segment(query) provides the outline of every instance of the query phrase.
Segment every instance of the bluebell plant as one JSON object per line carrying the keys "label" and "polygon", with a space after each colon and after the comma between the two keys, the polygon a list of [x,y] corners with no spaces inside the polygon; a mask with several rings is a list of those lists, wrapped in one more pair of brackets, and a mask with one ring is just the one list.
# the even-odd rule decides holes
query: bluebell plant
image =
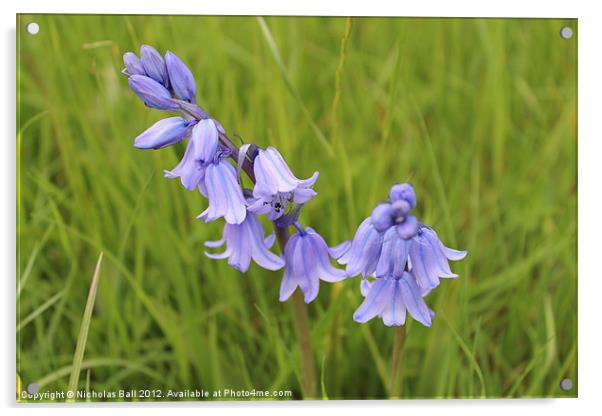
{"label": "bluebell plant", "polygon": [[[159,149],[187,140],[186,148],[181,160],[173,169],[163,171],[166,178],[178,178],[187,191],[197,191],[208,200],[208,208],[197,217],[207,223],[224,218],[222,240],[205,242],[207,258],[226,259],[229,265],[242,272],[247,272],[251,261],[268,270],[285,270],[280,288],[280,301],[286,301],[298,289],[302,292],[306,303],[312,302],[319,293],[320,281],[335,282],[361,275],[360,291],[365,299],[353,316],[356,322],[363,323],[380,316],[386,326],[403,326],[407,313],[426,326],[431,326],[434,314],[425,303],[424,297],[439,284],[441,278],[457,277],[450,269],[448,260],[461,260],[467,253],[445,247],[433,229],[419,221],[412,213],[417,204],[414,188],[410,183],[394,184],[391,189],[388,200],[377,205],[369,217],[360,224],[353,239],[331,248],[315,229],[302,226],[299,219],[302,207],[317,195],[313,187],[320,175],[316,171],[308,179],[299,179],[291,170],[280,152],[271,146],[264,149],[248,142],[238,147],[230,139],[221,124],[196,103],[197,91],[196,81],[189,68],[170,50],[163,57],[154,47],[142,45],[139,57],[132,52],[125,53],[123,58],[129,86],[148,107],[171,112],[170,116],[158,121],[135,138],[134,147],[141,149]],[[264,216],[273,223],[274,231],[266,236],[260,217]],[[243,170],[253,184],[252,189],[245,188],[240,176]],[[277,237],[282,249],[282,255],[271,251]],[[225,250],[219,254],[213,251],[225,244]],[[334,259],[342,267],[334,267]],[[288,235],[291,228],[295,230],[294,234]]]}
{"label": "bluebell plant", "polygon": [[430,327],[435,313],[428,308],[423,298],[440,283],[440,278],[454,278],[459,276],[451,272],[448,260],[459,260],[465,257],[468,252],[450,249],[443,245],[434,231],[427,225],[419,222],[411,212],[417,205],[416,195],[412,185],[408,183],[395,184],[390,191],[389,200],[376,206],[369,217],[361,223],[353,239],[331,249],[332,254],[340,264],[346,265],[346,274],[350,277],[362,275],[360,290],[365,299],[354,315],[354,320],[363,323],[377,316],[381,318],[386,326],[399,326],[404,325],[407,313],[424,325]]}

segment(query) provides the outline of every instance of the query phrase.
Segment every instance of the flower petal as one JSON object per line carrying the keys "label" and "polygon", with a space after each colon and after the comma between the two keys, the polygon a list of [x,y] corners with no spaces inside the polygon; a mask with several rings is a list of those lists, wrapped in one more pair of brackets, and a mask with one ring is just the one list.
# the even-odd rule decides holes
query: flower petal
{"label": "flower petal", "polygon": [[269,213],[273,210],[272,209],[270,202],[265,200],[266,199],[259,197],[261,198],[254,199],[247,208],[248,210],[249,211],[259,215],[264,215]]}
{"label": "flower petal", "polygon": [[413,276],[409,273],[405,272],[402,278],[399,279],[402,298],[405,306],[414,319],[426,326],[430,327],[432,324],[432,319],[429,308],[424,301],[420,293],[420,288],[417,286]]}
{"label": "flower petal", "polygon": [[423,288],[433,288],[439,285],[439,281],[438,277],[433,270],[433,259],[430,247],[422,236],[416,235],[411,241],[409,253],[412,265],[412,271],[416,279],[419,286]]}
{"label": "flower petal", "polygon": [[403,297],[401,289],[401,283],[397,280],[394,285],[392,298],[390,302],[386,306],[382,313],[382,317],[384,325],[389,326],[400,326],[405,324],[406,316],[406,308],[404,304]]}
{"label": "flower petal", "polygon": [[256,179],[256,183],[254,189],[254,195],[258,197],[261,196],[271,196],[280,192],[284,193],[293,191],[299,184],[300,180],[296,178],[278,151],[274,147],[269,147],[265,150],[259,149],[258,154],[254,161],[254,171]]}
{"label": "flower petal", "polygon": [[211,248],[216,248],[222,246],[226,241],[225,237],[221,239],[216,241],[205,241],[204,244],[206,247]]}
{"label": "flower petal", "polygon": [[383,311],[387,303],[390,302],[391,296],[391,288],[394,283],[394,279],[388,278],[378,278],[373,282],[369,291],[364,301],[355,312],[353,317],[356,322],[364,323],[378,315]]}
{"label": "flower petal", "polygon": [[366,218],[360,225],[354,237],[349,255],[349,261],[346,270],[348,276],[352,277],[361,273],[365,276],[371,275],[375,270],[378,262],[383,240],[383,235],[374,228],[371,223],[370,218]]}
{"label": "flower petal", "polygon": [[226,251],[216,254],[205,252],[207,256],[213,259],[221,259],[228,258],[228,264],[242,272],[246,272],[249,268],[251,259],[264,268],[271,270],[276,270],[284,266],[284,260],[280,257],[269,251],[264,238],[264,232],[260,222],[256,218],[253,214],[249,213],[241,224],[231,224],[227,223],[224,225],[223,238],[218,241],[209,241],[205,242],[205,246],[212,248],[216,248],[226,243],[227,247]]}
{"label": "flower petal", "polygon": [[443,251],[440,246],[440,242],[436,234],[432,229],[424,228],[422,232],[426,242],[430,245],[431,260],[433,264],[433,270],[439,277],[450,278],[458,277],[458,275],[453,273],[450,268],[448,261]]}
{"label": "flower petal", "polygon": [[314,185],[317,180],[319,176],[319,172],[315,171],[310,178],[302,180],[298,180],[298,187],[307,188],[308,188]]}
{"label": "flower petal", "polygon": [[209,119],[201,120],[192,128],[191,141],[195,141],[195,150],[194,159],[206,163],[207,163],[213,160],[218,146],[218,132],[213,120]]}
{"label": "flower petal", "polygon": [[219,259],[223,259],[228,258],[231,254],[230,250],[226,249],[224,252],[220,253],[212,253],[205,251],[204,252],[205,255],[209,258],[218,260]]}
{"label": "flower petal", "polygon": [[383,237],[383,242],[381,251],[375,272],[377,277],[386,276],[391,274],[393,267],[393,254],[392,252],[395,245],[395,240],[399,238],[395,229],[396,228],[391,228],[386,231]]}
{"label": "flower petal", "polygon": [[268,270],[277,270],[284,267],[285,263],[283,259],[275,254],[269,251],[264,240],[264,231],[261,224],[253,214],[247,213],[245,222],[243,223],[246,228],[248,243],[251,247],[252,258],[260,266]]}
{"label": "flower petal", "polygon": [[289,299],[292,294],[298,286],[296,279],[293,277],[289,268],[287,268],[284,273],[284,275],[281,284],[279,298],[280,302],[283,302]]}
{"label": "flower petal", "polygon": [[204,175],[203,174],[203,179],[199,182],[198,187],[199,192],[200,192],[206,199],[208,194],[207,191],[204,179]]}
{"label": "flower petal", "polygon": [[275,233],[273,231],[269,236],[264,239],[264,243],[267,248],[270,249],[273,245],[275,241],[276,237]]}
{"label": "flower petal", "polygon": [[409,259],[409,252],[410,240],[405,240],[398,237],[395,241],[394,246],[392,251],[393,261],[393,268],[391,272],[395,276],[400,276],[404,272],[407,263]]}
{"label": "flower petal", "polygon": [[192,191],[200,185],[204,181],[205,169],[200,162],[196,161],[194,157],[196,144],[194,140],[190,140],[188,143],[183,157],[177,166],[172,171],[164,170],[164,176],[167,178],[175,178],[180,177],[182,184],[187,190]]}
{"label": "flower petal", "polygon": [[336,246],[332,247],[329,248],[329,252],[330,256],[336,259],[337,259],[340,264],[346,264],[341,261],[341,258],[348,252],[351,247],[351,240],[348,240],[343,242]]}
{"label": "flower petal", "polygon": [[317,195],[317,194],[313,189],[309,188],[297,188],[293,193],[293,201],[297,204],[303,204],[307,203],[310,199]]}
{"label": "flower petal", "polygon": [[[228,259],[228,264],[243,273],[245,273],[249,268],[252,256],[252,249],[244,239],[242,230],[240,230],[229,240],[229,245],[230,255]],[[235,227],[241,227],[237,224],[227,224],[224,226]]]}
{"label": "flower petal", "polygon": [[366,297],[368,294],[372,286],[372,283],[374,282],[369,281],[364,277],[361,278],[360,287],[360,291],[362,295],[362,296]]}
{"label": "flower petal", "polygon": [[467,254],[467,251],[462,251],[449,248],[445,246],[440,241],[441,247],[441,248],[446,258],[450,260],[455,261],[461,260],[465,258]]}
{"label": "flower petal", "polygon": [[319,279],[329,282],[337,282],[346,278],[347,276],[344,270],[335,268],[330,262],[328,251],[328,246],[322,237],[308,226],[307,230],[308,234],[306,237],[308,240],[308,244],[311,248],[313,253],[313,262],[315,262],[317,266],[316,272],[317,271]]}
{"label": "flower petal", "polygon": [[234,167],[226,161],[222,159],[216,163],[212,163],[207,167],[205,175],[205,184],[209,201],[209,208],[198,217],[207,222],[209,222],[223,216],[228,224],[239,224],[244,221],[246,214],[245,201],[240,187],[236,179],[236,173]]}
{"label": "flower petal", "polygon": [[319,279],[316,261],[313,257],[313,250],[311,242],[307,235],[299,237],[300,238],[295,251],[295,258],[298,265],[296,269],[301,271],[295,277],[304,294],[304,299],[305,303],[310,303],[317,297],[319,290]]}

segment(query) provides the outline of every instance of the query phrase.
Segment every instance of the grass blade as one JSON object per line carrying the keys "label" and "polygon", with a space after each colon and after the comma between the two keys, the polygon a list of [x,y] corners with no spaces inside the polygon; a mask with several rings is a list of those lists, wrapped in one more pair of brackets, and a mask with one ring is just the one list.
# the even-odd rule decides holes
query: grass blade
{"label": "grass blade", "polygon": [[37,308],[32,312],[25,318],[18,323],[17,328],[17,333],[25,326],[32,321],[55,303],[64,295],[65,291],[63,290],[53,296]]}
{"label": "grass blade", "polygon": [[[79,379],[87,338],[98,287],[100,267],[103,259],[103,253],[101,252],[98,259],[90,287],[78,338],[72,366],[68,387],[68,391],[76,392]],[[68,399],[68,401],[73,401],[73,399]]]}
{"label": "grass blade", "polygon": [[259,16],[257,18],[263,34],[274,59],[289,91],[294,97],[298,103],[303,113],[310,125],[316,136],[327,151],[330,157],[334,157],[335,155],[333,148],[313,119],[303,102],[300,95],[294,86],[289,76],[277,46],[269,28],[263,17]]}
{"label": "grass blade", "polygon": [[[98,357],[95,358],[84,360],[80,363],[80,370],[85,370],[100,367],[115,367],[122,368],[141,373],[155,380],[159,381],[163,380],[163,375],[146,366],[144,360],[139,361],[110,357]],[[43,377],[37,380],[35,384],[41,389],[55,382],[68,375],[73,373],[73,365],[67,365],[69,366],[62,367]],[[164,357],[157,361],[166,361]]]}
{"label": "grass blade", "polygon": [[446,323],[459,345],[461,349],[464,353],[468,361],[477,375],[481,386],[481,397],[487,397],[486,386],[482,370],[474,354],[460,335],[455,329],[452,325],[447,319],[444,314],[441,314],[442,320]]}

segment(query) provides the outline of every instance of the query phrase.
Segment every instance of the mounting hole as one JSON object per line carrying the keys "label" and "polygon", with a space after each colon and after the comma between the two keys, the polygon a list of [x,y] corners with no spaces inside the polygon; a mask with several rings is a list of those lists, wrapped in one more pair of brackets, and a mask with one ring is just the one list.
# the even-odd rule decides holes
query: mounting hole
{"label": "mounting hole", "polygon": [[39,388],[38,384],[34,383],[31,383],[26,386],[26,390],[28,394],[33,395],[37,394],[39,390]]}
{"label": "mounting hole", "polygon": [[560,35],[563,39],[567,39],[567,40],[573,37],[573,32],[572,28],[567,26],[568,27],[563,27],[560,31]]}
{"label": "mounting hole", "polygon": [[565,391],[568,391],[572,389],[573,385],[572,379],[566,378],[562,380],[560,384],[560,388]]}
{"label": "mounting hole", "polygon": [[36,35],[39,31],[40,29],[39,24],[35,23],[36,22],[31,22],[26,25],[26,31],[31,35]]}

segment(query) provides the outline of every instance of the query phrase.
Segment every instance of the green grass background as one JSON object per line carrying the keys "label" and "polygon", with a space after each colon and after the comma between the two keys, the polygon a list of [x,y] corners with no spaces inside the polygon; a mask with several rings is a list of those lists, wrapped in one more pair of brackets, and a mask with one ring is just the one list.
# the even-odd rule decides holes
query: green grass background
{"label": "green grass background", "polygon": [[[120,73],[123,53],[145,43],[176,52],[196,74],[199,102],[229,131],[261,146],[276,145],[300,178],[319,170],[318,195],[303,211],[301,222],[316,228],[331,245],[352,237],[356,227],[395,182],[413,181],[419,198],[418,217],[435,228],[446,245],[470,251],[466,260],[451,265],[461,279],[445,281],[426,299],[437,315],[431,329],[410,320],[401,373],[401,394],[404,398],[577,396],[576,148],[577,20],[518,19],[320,18],[265,18],[284,64],[280,68],[256,17],[19,15],[18,21],[18,215],[17,372],[23,386],[36,381],[42,389],[66,389],[94,268],[101,251],[105,253],[78,386],[94,390],[127,388],[284,389],[301,398],[299,357],[290,304],[277,301],[282,272],[270,272],[253,265],[245,275],[203,256],[203,241],[220,237],[221,223],[204,224],[194,218],[207,206],[203,198],[162,177],[162,169],[175,167],[184,146],[144,152],[132,147],[134,137],[165,114],[144,107]],[[360,326],[351,317],[361,300],[358,278],[335,284],[322,283],[319,298],[308,306],[321,397],[334,398],[387,398],[394,332],[377,319]],[[34,37],[23,32],[29,21],[40,23],[40,33]],[[564,41],[558,33],[565,24],[574,28],[574,39]],[[558,385],[565,376],[573,380],[573,389],[564,393]]]}

